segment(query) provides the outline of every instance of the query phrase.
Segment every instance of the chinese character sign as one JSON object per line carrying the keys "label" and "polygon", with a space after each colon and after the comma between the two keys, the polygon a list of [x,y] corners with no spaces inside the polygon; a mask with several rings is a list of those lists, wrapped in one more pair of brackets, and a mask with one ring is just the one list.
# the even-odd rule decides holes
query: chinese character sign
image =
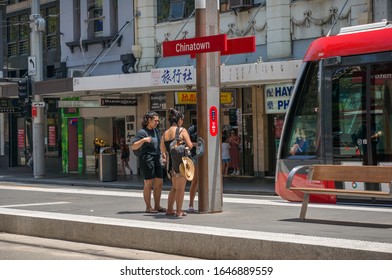
{"label": "chinese character sign", "polygon": [[177,67],[167,68],[151,69],[152,84],[155,86],[162,85],[184,85],[191,84],[191,85],[196,83],[196,75],[195,70],[193,66],[187,67]]}

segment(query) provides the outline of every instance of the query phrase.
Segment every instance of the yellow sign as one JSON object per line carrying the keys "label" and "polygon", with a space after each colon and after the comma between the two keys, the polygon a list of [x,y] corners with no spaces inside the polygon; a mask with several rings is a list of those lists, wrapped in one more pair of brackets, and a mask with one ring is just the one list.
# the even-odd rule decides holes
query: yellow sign
{"label": "yellow sign", "polygon": [[[177,96],[176,100],[176,104],[180,105],[181,104],[196,104],[196,92],[176,92]],[[231,104],[233,101],[233,92],[221,92],[221,104]]]}
{"label": "yellow sign", "polygon": [[196,104],[196,92],[177,92],[177,97],[176,104]]}
{"label": "yellow sign", "polygon": [[233,93],[231,92],[221,92],[221,104],[231,104],[233,101],[233,95],[232,97]]}

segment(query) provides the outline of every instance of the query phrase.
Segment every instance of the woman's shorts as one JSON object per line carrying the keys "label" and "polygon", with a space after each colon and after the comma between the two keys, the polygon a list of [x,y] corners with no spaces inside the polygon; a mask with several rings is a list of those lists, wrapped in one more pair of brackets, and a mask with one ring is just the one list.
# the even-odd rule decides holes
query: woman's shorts
{"label": "woman's shorts", "polygon": [[160,155],[155,155],[153,156],[148,154],[144,154],[139,156],[139,161],[140,169],[141,173],[144,178],[144,180],[150,180],[156,178],[163,178],[163,169],[160,162]]}
{"label": "woman's shorts", "polygon": [[230,161],[230,159],[222,159],[222,162],[227,163],[231,162]]}

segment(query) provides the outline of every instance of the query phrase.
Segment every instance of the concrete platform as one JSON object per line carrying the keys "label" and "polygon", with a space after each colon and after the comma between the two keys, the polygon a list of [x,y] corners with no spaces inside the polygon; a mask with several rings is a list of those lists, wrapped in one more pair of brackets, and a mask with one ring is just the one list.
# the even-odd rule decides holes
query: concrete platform
{"label": "concrete platform", "polygon": [[[275,196],[224,194],[224,212],[212,214],[191,214],[181,219],[167,216],[163,213],[155,214],[145,213],[141,190],[136,190],[95,187],[62,186],[55,184],[36,184],[15,182],[11,183],[3,182],[0,186],[0,231],[11,233],[126,248],[139,249],[206,259],[388,259],[392,259],[392,234],[391,206],[341,205],[332,205],[310,204],[308,212],[308,218],[305,222],[298,220],[300,204],[286,202]],[[163,191],[162,205],[166,205],[167,191]],[[184,209],[188,205],[185,200]]]}

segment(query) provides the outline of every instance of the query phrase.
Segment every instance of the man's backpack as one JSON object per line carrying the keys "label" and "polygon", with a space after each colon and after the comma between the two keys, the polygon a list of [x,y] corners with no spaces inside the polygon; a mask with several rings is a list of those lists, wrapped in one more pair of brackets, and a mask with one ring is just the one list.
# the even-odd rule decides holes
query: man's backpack
{"label": "man's backpack", "polygon": [[182,162],[182,157],[184,157],[188,156],[188,155],[185,142],[181,139],[180,138],[180,132],[181,132],[183,128],[176,127],[176,133],[175,138],[170,144],[170,151],[169,149],[172,170],[173,169],[176,173],[179,173],[179,167]]}

